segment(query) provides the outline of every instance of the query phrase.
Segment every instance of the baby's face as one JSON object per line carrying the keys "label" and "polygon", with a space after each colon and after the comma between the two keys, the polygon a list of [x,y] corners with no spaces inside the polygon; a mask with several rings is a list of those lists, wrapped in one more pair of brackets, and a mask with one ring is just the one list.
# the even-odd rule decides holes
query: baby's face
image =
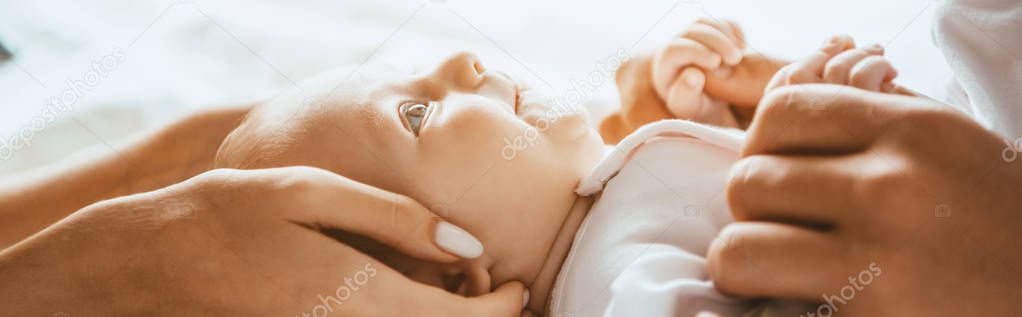
{"label": "baby's face", "polygon": [[[529,284],[536,276],[575,197],[573,190],[579,180],[595,166],[601,156],[602,140],[586,122],[586,113],[579,107],[558,107],[501,73],[484,69],[472,54],[456,54],[428,73],[410,74],[384,67],[364,66],[351,75],[345,70],[321,76],[304,85],[305,92],[292,91],[255,110],[227,140],[218,156],[218,167],[257,168],[292,165],[307,165],[327,169],[358,181],[413,198],[441,216],[481,239],[487,252],[481,258],[452,265],[419,265],[411,259],[387,260],[416,279],[472,295],[487,292],[506,281],[519,280]],[[358,212],[340,206],[339,212]]]}

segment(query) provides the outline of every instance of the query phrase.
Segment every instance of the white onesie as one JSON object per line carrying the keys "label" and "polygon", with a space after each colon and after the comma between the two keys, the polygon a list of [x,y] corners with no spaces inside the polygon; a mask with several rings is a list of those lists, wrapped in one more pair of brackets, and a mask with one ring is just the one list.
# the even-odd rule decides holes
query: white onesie
{"label": "white onesie", "polygon": [[[644,126],[612,148],[604,160],[591,175],[583,180],[577,191],[581,195],[600,195],[576,235],[574,244],[556,280],[550,306],[553,316],[693,316],[702,310],[725,316],[758,314],[761,303],[725,296],[714,289],[705,269],[707,248],[722,227],[733,220],[727,207],[724,190],[729,169],[737,159],[743,136],[741,131],[716,128],[681,120],[667,120]],[[952,0],[939,5],[933,33],[935,42],[942,50],[955,75],[956,82],[950,95],[960,97],[949,101],[964,110],[993,131],[1013,140],[1022,137],[1022,30],[1022,0]],[[767,306],[765,315],[797,316],[813,307],[783,304]]]}
{"label": "white onesie", "polygon": [[724,191],[729,170],[738,159],[743,135],[739,130],[717,128],[682,120],[665,120],[644,126],[610,149],[594,172],[580,183],[577,193],[586,196],[600,194],[576,234],[573,246],[556,280],[550,306],[553,316],[692,316],[701,311],[714,312],[722,316],[741,316],[757,310],[759,303],[723,295],[714,288],[705,268],[707,249],[722,227],[733,221],[728,208]]}

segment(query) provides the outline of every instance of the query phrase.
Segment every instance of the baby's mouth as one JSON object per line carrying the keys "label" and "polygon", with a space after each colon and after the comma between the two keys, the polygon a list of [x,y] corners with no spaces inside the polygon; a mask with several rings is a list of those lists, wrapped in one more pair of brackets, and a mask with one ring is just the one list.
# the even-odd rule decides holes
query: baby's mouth
{"label": "baby's mouth", "polygon": [[493,71],[503,77],[511,84],[512,94],[512,99],[510,103],[512,114],[518,115],[521,104],[522,96],[522,86],[511,76],[506,73],[499,71]]}
{"label": "baby's mouth", "polygon": [[519,115],[519,110],[521,103],[522,95],[522,91],[521,87],[517,82],[513,82],[515,91],[514,96],[513,111],[515,115]]}

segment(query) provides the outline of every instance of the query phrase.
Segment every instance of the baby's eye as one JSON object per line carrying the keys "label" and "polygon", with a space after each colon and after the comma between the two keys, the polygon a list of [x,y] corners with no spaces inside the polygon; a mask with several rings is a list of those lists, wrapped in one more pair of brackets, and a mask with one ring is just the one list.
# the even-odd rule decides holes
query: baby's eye
{"label": "baby's eye", "polygon": [[419,135],[420,128],[429,108],[428,104],[418,103],[407,103],[409,104],[402,105],[399,111],[402,115],[403,119],[407,125],[408,128],[412,131],[415,136]]}

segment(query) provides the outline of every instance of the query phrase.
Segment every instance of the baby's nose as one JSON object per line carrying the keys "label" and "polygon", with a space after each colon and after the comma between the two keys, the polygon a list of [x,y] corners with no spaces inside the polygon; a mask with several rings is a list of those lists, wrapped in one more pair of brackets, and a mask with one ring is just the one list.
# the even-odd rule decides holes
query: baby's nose
{"label": "baby's nose", "polygon": [[439,65],[435,71],[435,75],[440,77],[447,78],[458,85],[472,87],[477,85],[482,81],[485,70],[479,59],[475,54],[467,52],[459,52],[447,58]]}

